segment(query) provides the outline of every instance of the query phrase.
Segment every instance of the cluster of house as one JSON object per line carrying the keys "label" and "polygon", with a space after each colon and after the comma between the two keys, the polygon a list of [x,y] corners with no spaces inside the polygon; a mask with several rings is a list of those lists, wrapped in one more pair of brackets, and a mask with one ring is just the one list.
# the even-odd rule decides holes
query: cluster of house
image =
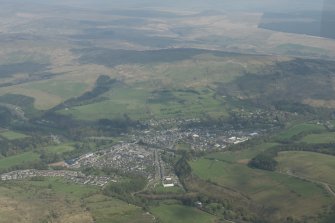
{"label": "cluster of house", "polygon": [[153,150],[141,145],[134,143],[122,143],[113,146],[109,149],[100,151],[93,153],[89,153],[82,156],[77,159],[73,160],[69,163],[71,168],[89,167],[108,168],[116,169],[120,171],[126,173],[130,173],[128,172],[139,174],[148,178],[152,177],[154,174],[154,166],[153,168],[154,159]]}
{"label": "cluster of house", "polygon": [[111,179],[111,177],[107,176],[88,176],[78,171],[62,170],[44,170],[29,169],[25,170],[19,170],[6,173],[0,175],[0,179],[3,181],[12,180],[19,180],[31,178],[36,177],[62,177],[66,179],[75,183],[89,185],[94,185],[103,187],[104,186],[108,183],[115,180]]}
{"label": "cluster of house", "polygon": [[247,132],[240,132],[232,130],[227,130],[223,131],[220,129],[203,129],[195,128],[189,129],[173,128],[175,129],[161,130],[154,130],[142,131],[136,132],[131,136],[133,140],[145,143],[145,144],[160,148],[164,148],[175,149],[175,146],[181,141],[190,145],[190,148],[199,151],[208,151],[214,149],[216,150],[225,149],[227,145],[232,144],[238,144],[246,141],[253,137],[259,134],[255,132],[251,133]]}

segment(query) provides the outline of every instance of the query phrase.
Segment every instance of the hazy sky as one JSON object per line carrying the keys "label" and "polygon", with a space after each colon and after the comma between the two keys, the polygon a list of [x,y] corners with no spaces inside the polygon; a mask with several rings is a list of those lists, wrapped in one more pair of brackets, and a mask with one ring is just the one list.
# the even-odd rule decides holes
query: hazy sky
{"label": "hazy sky", "polygon": [[187,9],[200,10],[211,10],[229,11],[233,10],[254,11],[283,11],[318,10],[318,11],[323,9],[325,4],[331,5],[329,4],[335,0],[0,0],[0,3],[4,1],[21,3],[24,2],[37,2],[45,4],[59,4],[78,7],[86,7],[98,9],[110,9],[124,7],[136,8],[149,7],[166,7],[183,10]]}

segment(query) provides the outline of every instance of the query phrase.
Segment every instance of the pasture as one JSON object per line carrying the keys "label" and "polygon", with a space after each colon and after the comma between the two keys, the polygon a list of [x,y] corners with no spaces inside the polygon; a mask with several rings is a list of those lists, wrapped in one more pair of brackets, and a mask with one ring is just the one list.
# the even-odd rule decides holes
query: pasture
{"label": "pasture", "polygon": [[326,131],[325,127],[324,126],[320,124],[307,123],[303,123],[301,124],[295,125],[281,132],[275,139],[279,141],[286,140],[290,140],[294,137],[298,136],[300,134],[318,132]]}
{"label": "pasture", "polygon": [[206,155],[205,158],[210,159],[217,160],[230,163],[247,163],[247,162],[258,154],[266,150],[276,146],[279,145],[276,143],[263,143],[247,149],[236,151],[229,151],[213,153]]}
{"label": "pasture", "polygon": [[87,88],[86,84],[82,82],[78,82],[62,80],[48,80],[46,81],[38,81],[24,85],[25,88],[30,89],[36,89],[49,94],[52,95],[58,96],[65,100],[74,97],[79,96],[84,93],[87,89]]}
{"label": "pasture", "polygon": [[46,147],[46,150],[49,152],[53,153],[60,154],[74,150],[74,147],[70,144],[59,144],[61,145],[50,146]]}
{"label": "pasture", "polygon": [[31,152],[26,152],[11,156],[1,158],[0,161],[0,171],[3,170],[19,165],[22,165],[31,163],[39,161],[39,156],[41,156],[37,153],[33,152],[29,151]]}
{"label": "pasture", "polygon": [[161,204],[160,206],[154,207],[151,208],[151,212],[163,223],[172,223],[170,222],[177,223],[214,223],[216,219],[216,217],[209,214],[201,211],[195,208],[174,204],[169,205]]}
{"label": "pasture", "polygon": [[277,169],[280,171],[287,172],[287,171],[293,174],[311,179],[313,180],[325,182],[335,187],[335,156],[311,152],[297,151],[288,151],[286,152],[280,152],[276,159],[279,164]]}
{"label": "pasture", "polygon": [[24,138],[28,137],[27,135],[17,132],[6,130],[4,131],[0,131],[0,136],[1,136],[9,140],[23,139]]}
{"label": "pasture", "polygon": [[127,86],[118,86],[103,95],[106,99],[98,102],[80,106],[73,107],[59,111],[61,114],[70,115],[77,119],[87,120],[108,119],[114,119],[123,117],[126,113],[131,119],[140,120],[151,118],[161,119],[179,117],[200,117],[206,114],[214,116],[224,116],[228,114],[222,105],[223,101],[220,97],[219,99],[214,98],[214,92],[208,89],[203,88],[199,89],[186,90],[182,91],[177,89],[175,90],[165,90],[167,91],[156,90],[135,85],[134,87]]}
{"label": "pasture", "polygon": [[240,158],[230,158],[231,161],[219,160],[202,158],[190,163],[194,174],[205,180],[209,180],[223,186],[236,190],[249,197],[258,204],[274,210],[271,214],[275,217],[280,217],[291,216],[300,217],[308,213],[311,215],[317,215],[324,205],[330,204],[331,200],[320,186],[278,173],[254,169],[249,168],[245,163],[237,163],[233,161]]}
{"label": "pasture", "polygon": [[304,137],[301,141],[306,143],[315,144],[331,143],[335,143],[335,132],[323,132],[325,133],[315,134],[311,134]]}
{"label": "pasture", "polygon": [[[90,213],[85,211],[81,204],[80,200],[73,197],[69,194],[56,193],[53,189],[53,182],[44,182],[44,185],[34,185],[24,181],[16,182],[0,182],[0,223],[15,222],[23,223],[38,222],[50,222],[50,221],[59,223],[63,222],[84,223],[92,222],[92,217]],[[63,187],[67,187],[66,186],[63,182]]]}
{"label": "pasture", "polygon": [[144,212],[138,207],[119,200],[115,198],[104,196],[101,192],[100,188],[91,186],[74,184],[63,180],[62,178],[45,178],[40,181],[35,181],[23,180],[19,182],[15,181],[7,182],[0,182],[0,223],[12,222],[14,220],[21,223],[40,222],[51,222],[60,223],[64,222],[83,223],[95,222],[98,223],[114,223],[129,222],[148,223],[153,222],[153,216]]}
{"label": "pasture", "polygon": [[84,199],[84,201],[87,205],[97,223],[121,223],[125,222],[134,223],[148,223],[153,222],[153,216],[147,213],[143,212],[141,208],[127,203],[117,199],[104,196],[105,195],[98,194],[90,196]]}

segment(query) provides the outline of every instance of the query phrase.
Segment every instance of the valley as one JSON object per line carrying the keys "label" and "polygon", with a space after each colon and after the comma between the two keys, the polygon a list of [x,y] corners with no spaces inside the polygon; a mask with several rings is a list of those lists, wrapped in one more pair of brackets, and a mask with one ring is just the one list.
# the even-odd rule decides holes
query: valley
{"label": "valley", "polygon": [[[0,0],[0,116],[0,223],[17,222],[21,223],[78,222],[112,223],[124,222],[153,223],[184,222],[227,223],[332,223],[335,215],[335,128],[335,39],[314,37],[314,31],[304,36],[301,30],[279,30],[282,14],[251,10],[208,10],[191,7],[175,8],[169,3],[164,6],[121,8],[122,2],[87,8],[88,1],[73,1],[45,2],[30,0],[19,3]],[[303,14],[294,14],[289,20],[307,22],[300,18]],[[227,8],[234,8],[232,3],[224,3]],[[110,6],[118,3],[120,8]]]}

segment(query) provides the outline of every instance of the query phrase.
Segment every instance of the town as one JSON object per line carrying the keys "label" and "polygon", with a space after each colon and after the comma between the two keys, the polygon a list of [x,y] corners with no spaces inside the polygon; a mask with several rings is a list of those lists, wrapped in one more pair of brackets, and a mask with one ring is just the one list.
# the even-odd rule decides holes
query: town
{"label": "town", "polygon": [[0,180],[16,180],[37,177],[63,177],[67,180],[80,184],[95,185],[103,187],[110,182],[116,182],[116,177],[104,176],[92,176],[83,174],[80,170],[87,168],[94,168],[101,169],[105,168],[112,169],[124,174],[130,173],[142,176],[146,178],[150,184],[155,185],[160,184],[166,187],[181,186],[178,178],[175,173],[172,164],[163,160],[162,154],[174,156],[177,151],[184,150],[205,151],[221,151],[225,150],[227,146],[241,143],[259,135],[261,131],[255,132],[247,132],[231,130],[223,130],[219,128],[176,128],[157,130],[156,126],[163,123],[150,123],[150,130],[135,130],[128,134],[123,135],[126,140],[118,142],[107,149],[99,150],[95,152],[90,152],[73,159],[65,160],[63,167],[70,170],[20,170],[2,174]]}

